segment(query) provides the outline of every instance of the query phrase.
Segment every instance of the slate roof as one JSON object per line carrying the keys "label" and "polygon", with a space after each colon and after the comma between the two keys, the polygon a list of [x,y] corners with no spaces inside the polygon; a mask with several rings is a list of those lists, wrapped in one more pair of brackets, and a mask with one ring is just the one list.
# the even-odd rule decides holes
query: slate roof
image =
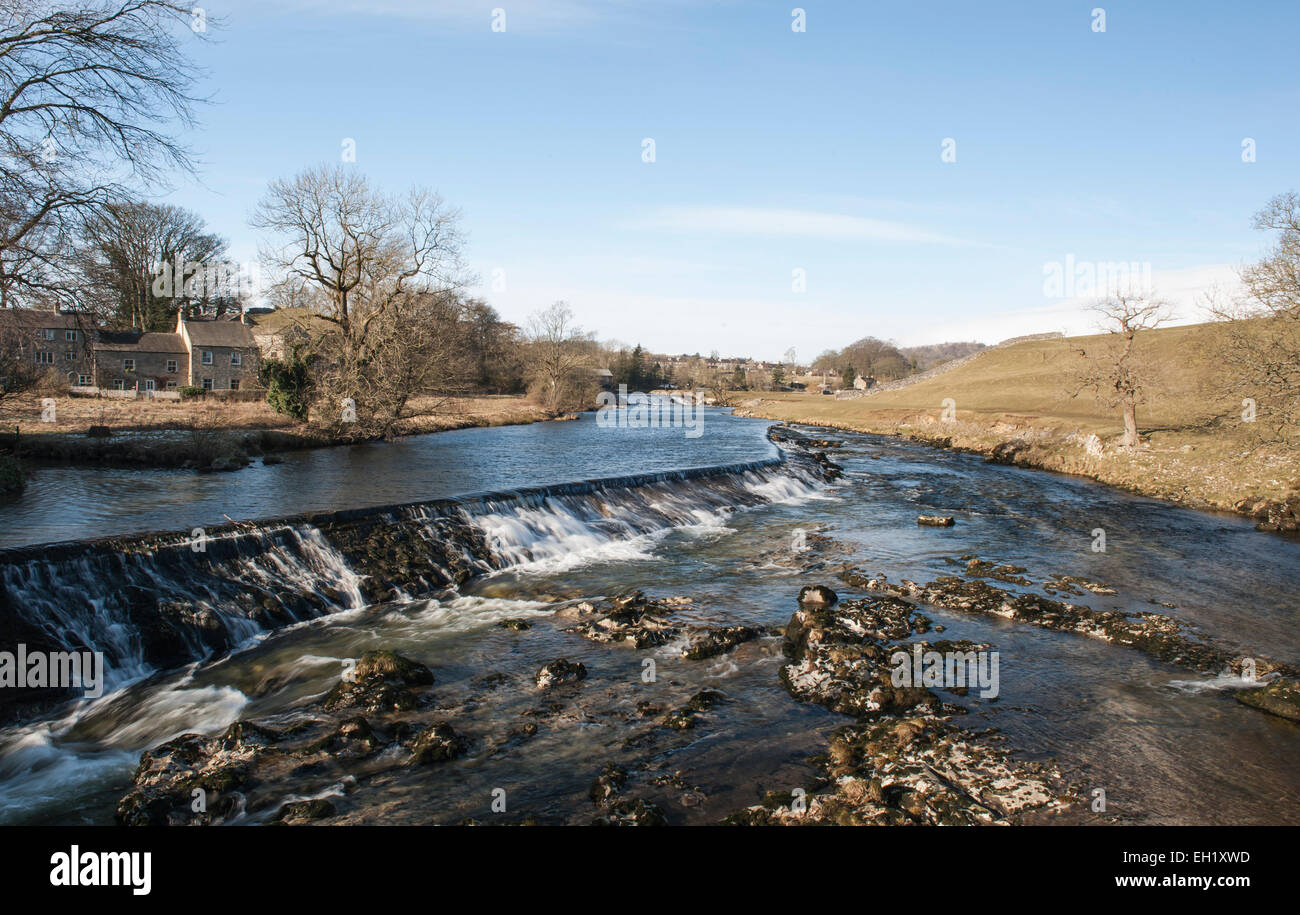
{"label": "slate roof", "polygon": [[174,353],[183,355],[188,352],[184,342],[179,335],[172,333],[125,331],[101,331],[94,346],[95,350],[152,353]]}
{"label": "slate roof", "polygon": [[0,322],[15,324],[35,330],[48,328],[67,329],[93,326],[93,322],[90,315],[81,315],[74,313],[64,313],[51,310],[24,308],[0,308]]}
{"label": "slate roof", "polygon": [[256,345],[251,329],[239,321],[217,320],[186,320],[185,325],[191,340],[195,346],[236,347],[252,348]]}

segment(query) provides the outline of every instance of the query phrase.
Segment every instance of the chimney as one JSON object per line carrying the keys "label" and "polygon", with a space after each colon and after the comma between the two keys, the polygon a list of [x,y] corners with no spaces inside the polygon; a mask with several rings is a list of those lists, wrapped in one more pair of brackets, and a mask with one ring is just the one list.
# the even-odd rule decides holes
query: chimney
{"label": "chimney", "polygon": [[175,333],[179,335],[183,333],[185,322],[185,310],[184,306],[179,306],[177,313],[177,323]]}

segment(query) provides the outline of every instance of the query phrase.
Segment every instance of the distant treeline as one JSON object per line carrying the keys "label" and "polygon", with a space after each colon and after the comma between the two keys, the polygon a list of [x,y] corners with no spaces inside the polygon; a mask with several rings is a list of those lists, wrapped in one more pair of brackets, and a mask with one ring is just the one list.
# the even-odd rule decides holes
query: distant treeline
{"label": "distant treeline", "polygon": [[852,343],[841,350],[828,350],[819,355],[812,365],[814,372],[835,371],[842,375],[847,385],[860,375],[882,381],[896,380],[987,348],[985,344],[974,342],[947,342],[922,346],[901,348],[890,342],[869,336]]}
{"label": "distant treeline", "polygon": [[987,344],[972,341],[968,342],[948,342],[912,347],[901,348],[900,352],[911,361],[916,371],[925,371],[938,365],[976,353],[988,348]]}

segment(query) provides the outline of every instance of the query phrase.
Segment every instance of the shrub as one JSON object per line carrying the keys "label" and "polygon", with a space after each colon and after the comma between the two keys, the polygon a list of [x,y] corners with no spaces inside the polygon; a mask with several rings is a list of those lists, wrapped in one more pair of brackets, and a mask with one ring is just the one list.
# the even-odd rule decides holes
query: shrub
{"label": "shrub", "polygon": [[178,389],[182,400],[188,400],[205,396],[206,392],[204,388],[196,386],[183,386]]}
{"label": "shrub", "polygon": [[66,378],[54,370],[47,370],[41,374],[32,387],[37,394],[48,396],[61,395],[67,396],[69,392],[70,385]]}
{"label": "shrub", "polygon": [[269,358],[262,360],[258,374],[260,383],[265,387],[267,401],[276,412],[305,421],[308,414],[308,400],[307,393],[312,384],[310,376],[310,359],[302,356],[299,348],[295,347],[290,356],[284,360]]}

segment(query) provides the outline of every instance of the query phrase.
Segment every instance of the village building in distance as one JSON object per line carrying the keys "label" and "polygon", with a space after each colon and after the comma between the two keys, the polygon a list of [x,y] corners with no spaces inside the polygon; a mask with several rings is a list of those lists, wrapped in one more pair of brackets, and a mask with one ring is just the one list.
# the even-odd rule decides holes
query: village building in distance
{"label": "village building in distance", "polygon": [[22,356],[60,376],[76,392],[128,396],[152,396],[186,387],[221,393],[257,387],[259,348],[246,317],[236,315],[234,319],[188,318],[179,310],[175,329],[170,332],[115,331],[95,328],[83,313],[30,309],[5,309],[0,312],[0,330],[8,331],[5,342],[16,340]]}

